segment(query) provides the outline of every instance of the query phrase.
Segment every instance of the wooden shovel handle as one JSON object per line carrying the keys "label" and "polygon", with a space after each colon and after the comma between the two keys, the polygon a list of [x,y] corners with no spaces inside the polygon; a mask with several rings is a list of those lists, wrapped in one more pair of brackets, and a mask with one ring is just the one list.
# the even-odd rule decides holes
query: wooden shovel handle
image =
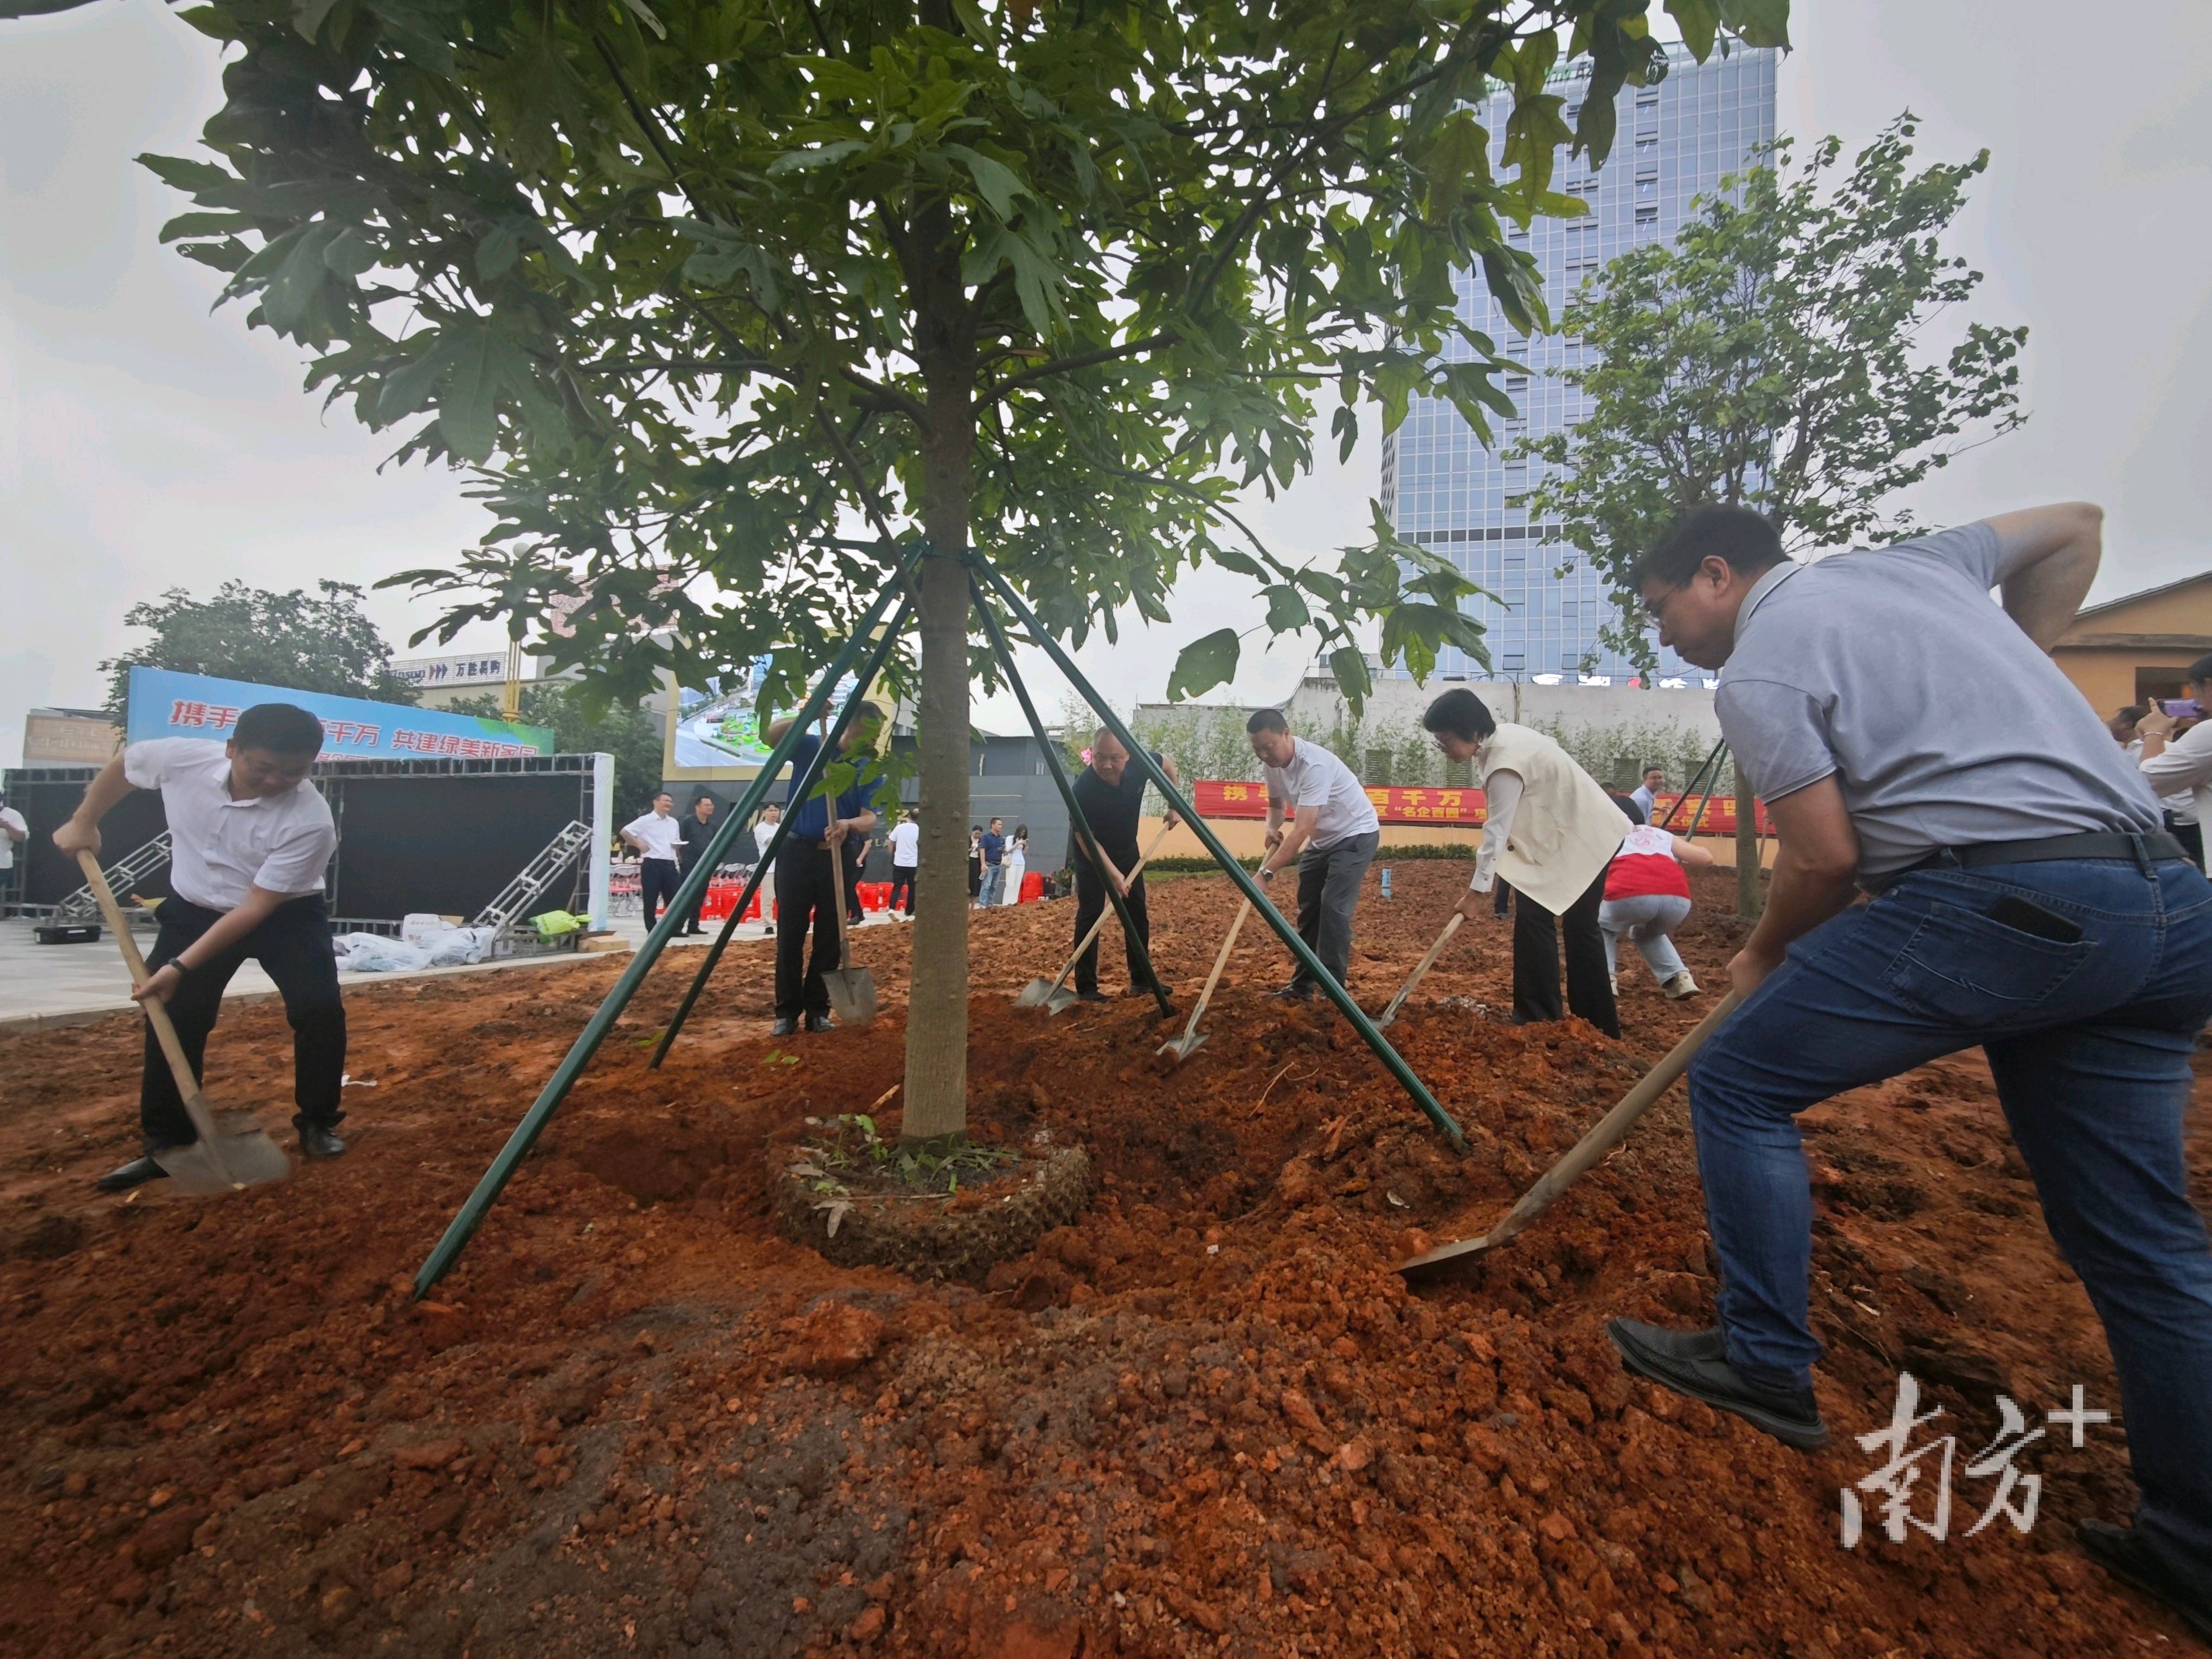
{"label": "wooden shovel handle", "polygon": [[[197,1079],[163,1003],[158,998],[147,998],[141,1003],[168,1064],[187,1112],[203,1141],[213,1145],[216,1131]],[[95,855],[81,848],[76,854],[79,866],[132,975],[135,988],[143,988],[152,976]]]}
{"label": "wooden shovel handle", "polygon": [[1465,920],[1464,912],[1455,910],[1432,945],[1387,1006],[1378,1024],[1388,1024],[1432,966]]}
{"label": "wooden shovel handle", "polygon": [[1645,1112],[1683,1073],[1712,1033],[1734,1013],[1743,997],[1732,988],[1680,1042],[1654,1066],[1625,1097],[1534,1183],[1485,1239],[1490,1248],[1512,1238],[1547,1208],[1560,1194],[1619,1145]]}
{"label": "wooden shovel handle", "polygon": [[[1085,953],[1099,936],[1112,911],[1110,904],[1103,908],[1090,930],[1079,943],[1074,951],[1053,982],[1053,989],[1057,990],[1073,971]],[[1133,884],[1173,827],[1164,823],[1129,872],[1127,879]]]}
{"label": "wooden shovel handle", "polygon": [[1248,898],[1243,903],[1225,939],[1187,1025],[1182,1040],[1187,1044],[1197,1028],[1218,981],[1245,921],[1252,912],[1253,903]]}

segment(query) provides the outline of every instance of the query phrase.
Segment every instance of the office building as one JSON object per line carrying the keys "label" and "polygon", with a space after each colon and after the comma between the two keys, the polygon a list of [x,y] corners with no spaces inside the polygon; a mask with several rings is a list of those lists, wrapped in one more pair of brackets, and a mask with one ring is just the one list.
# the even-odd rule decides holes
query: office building
{"label": "office building", "polygon": [[[1498,599],[1469,600],[1468,608],[1485,623],[1493,678],[1512,679],[1592,673],[1620,681],[1636,672],[1627,659],[1597,646],[1612,605],[1598,573],[1571,548],[1552,542],[1509,501],[1541,478],[1542,463],[1506,462],[1500,456],[1522,439],[1572,425],[1586,401],[1552,372],[1573,363],[1580,349],[1555,334],[1526,340],[1510,326],[1478,269],[1460,275],[1461,315],[1534,372],[1504,383],[1519,409],[1518,419],[1495,422],[1494,448],[1486,448],[1448,402],[1415,398],[1405,422],[1384,441],[1381,499],[1400,536],[1437,550]],[[1698,196],[1710,193],[1775,134],[1775,51],[1737,48],[1701,65],[1680,46],[1669,49],[1669,74],[1656,86],[1620,89],[1616,142],[1601,170],[1560,152],[1553,185],[1588,201],[1592,213],[1577,220],[1539,218],[1527,232],[1513,229],[1511,246],[1534,253],[1555,319],[1565,312],[1566,297],[1608,261],[1639,241],[1672,238]],[[1487,100],[1481,117],[1492,136],[1492,167],[1503,175],[1504,137],[1512,95],[1501,90]],[[1580,116],[1577,87],[1587,85],[1588,65],[1555,73],[1571,125]],[[1483,669],[1455,647],[1440,653],[1438,674],[1483,678]],[[1664,653],[1662,678],[1698,673]],[[1468,350],[1456,343],[1447,355],[1464,360]]]}

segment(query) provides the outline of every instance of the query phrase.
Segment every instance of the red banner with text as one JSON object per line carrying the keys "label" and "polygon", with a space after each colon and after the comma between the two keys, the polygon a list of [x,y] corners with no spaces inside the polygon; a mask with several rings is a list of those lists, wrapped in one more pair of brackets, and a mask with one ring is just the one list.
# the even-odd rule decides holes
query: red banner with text
{"label": "red banner with text", "polygon": [[[1472,787],[1369,787],[1364,791],[1384,824],[1425,824],[1479,828],[1486,821],[1484,792]],[[1194,785],[1193,803],[1206,818],[1264,818],[1267,812],[1267,787],[1262,782],[1200,780]],[[1729,797],[1694,795],[1681,802],[1669,827],[1677,834],[1688,835],[1694,822],[1699,835],[1734,836],[1736,827],[1735,803]],[[1657,797],[1653,823],[1663,821],[1680,797],[1665,793]],[[1763,805],[1758,810],[1760,833],[1773,833]]]}

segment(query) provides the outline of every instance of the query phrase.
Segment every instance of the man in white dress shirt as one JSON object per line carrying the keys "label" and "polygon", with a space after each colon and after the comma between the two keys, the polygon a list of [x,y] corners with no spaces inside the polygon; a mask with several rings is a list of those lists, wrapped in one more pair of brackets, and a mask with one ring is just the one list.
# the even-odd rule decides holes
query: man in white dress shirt
{"label": "man in white dress shirt", "polygon": [[[151,976],[133,997],[164,1002],[197,1077],[228,981],[247,957],[256,958],[279,989],[295,1037],[296,1116],[302,1153],[310,1158],[336,1157],[346,1150],[337,1135],[347,1030],[325,902],[325,873],[337,843],[331,810],[307,778],[325,738],[318,719],[292,704],[262,704],[243,711],[226,745],[195,738],[165,738],[132,744],[93,779],[76,812],[52,837],[64,855],[100,852],[100,819],[135,787],[160,790],[172,842],[171,896],[159,906],[159,938],[148,962]],[[140,1109],[147,1155],[122,1166],[98,1182],[102,1191],[120,1191],[165,1176],[153,1153],[192,1143],[197,1136],[149,1023],[146,1028]]]}
{"label": "man in white dress shirt", "polygon": [[[1280,711],[1259,709],[1247,720],[1248,739],[1262,765],[1267,789],[1267,854],[1257,873],[1264,882],[1295,860],[1297,866],[1298,933],[1340,986],[1348,972],[1354,915],[1362,880],[1379,847],[1379,817],[1359,781],[1340,758],[1319,745],[1294,739]],[[1290,984],[1274,994],[1284,1000],[1304,1001],[1316,993],[1316,985],[1302,963]]]}
{"label": "man in white dress shirt", "polygon": [[622,827],[621,838],[640,854],[641,908],[645,924],[650,930],[663,906],[672,902],[680,882],[681,826],[673,815],[673,796],[665,789],[654,794],[651,811]]}

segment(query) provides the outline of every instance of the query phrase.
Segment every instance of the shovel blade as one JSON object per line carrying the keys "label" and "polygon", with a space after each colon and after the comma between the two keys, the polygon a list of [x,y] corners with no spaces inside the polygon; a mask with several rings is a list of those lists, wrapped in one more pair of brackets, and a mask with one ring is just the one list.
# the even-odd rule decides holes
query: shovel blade
{"label": "shovel blade", "polygon": [[1035,977],[1014,998],[1014,1006],[1026,1007],[1048,1004],[1054,996],[1059,988],[1054,982]]}
{"label": "shovel blade", "polygon": [[1051,992],[1044,1004],[1049,1015],[1056,1015],[1076,1005],[1080,1000],[1075,992],[1064,987]]}
{"label": "shovel blade", "polygon": [[1200,1032],[1164,1043],[1155,1051],[1159,1054],[1169,1055],[1178,1065],[1205,1045],[1209,1040],[1210,1033]]}
{"label": "shovel blade", "polygon": [[1398,1263],[1395,1270],[1410,1279],[1457,1261],[1486,1251],[1492,1245],[1490,1236],[1486,1235],[1451,1242]]}
{"label": "shovel blade", "polygon": [[842,1024],[866,1025],[873,1020],[878,1010],[878,999],[871,971],[864,969],[824,972],[823,978],[831,1007]]}
{"label": "shovel blade", "polygon": [[290,1161],[272,1139],[248,1119],[231,1118],[217,1121],[217,1133],[212,1143],[204,1140],[154,1153],[155,1161],[170,1178],[173,1191],[188,1196],[218,1196],[284,1179],[290,1172]]}

